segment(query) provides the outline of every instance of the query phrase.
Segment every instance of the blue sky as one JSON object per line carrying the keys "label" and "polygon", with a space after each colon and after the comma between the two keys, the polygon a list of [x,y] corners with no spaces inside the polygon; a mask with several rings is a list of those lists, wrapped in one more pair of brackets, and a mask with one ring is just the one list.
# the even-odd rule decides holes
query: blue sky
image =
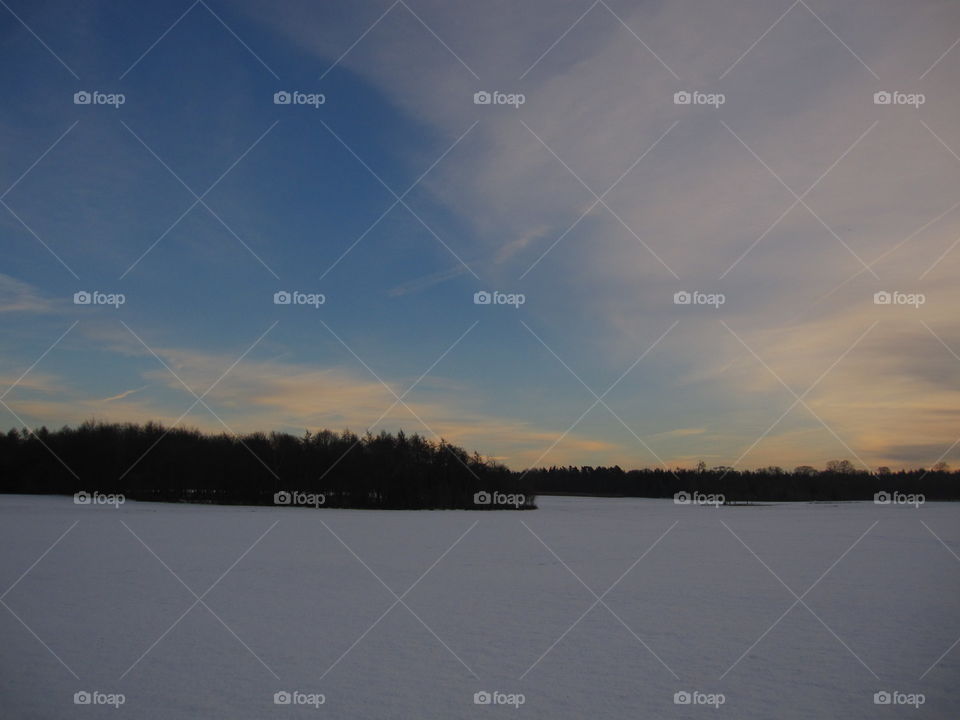
{"label": "blue sky", "polygon": [[[814,464],[845,457],[862,466],[929,466],[939,459],[960,460],[960,328],[957,321],[960,214],[959,7],[953,2],[712,2],[346,3],[28,3],[11,0],[0,11],[4,64],[0,303],[4,424],[55,427],[88,419],[173,421],[217,431],[396,428],[450,439],[511,464],[731,465]],[[73,304],[75,291],[124,294],[120,308]],[[273,304],[275,291],[323,293],[321,307]],[[473,304],[477,290],[524,294],[523,306]],[[320,106],[274,104],[274,92],[294,90],[326,97]],[[524,94],[522,106],[474,104],[478,90]],[[74,92],[123,93],[122,106],[74,104]],[[724,296],[722,306],[674,304],[677,291]],[[923,305],[876,305],[874,292],[923,295]],[[723,94],[723,105],[675,103],[680,91]],[[875,104],[875,92],[923,94],[923,104]]]}

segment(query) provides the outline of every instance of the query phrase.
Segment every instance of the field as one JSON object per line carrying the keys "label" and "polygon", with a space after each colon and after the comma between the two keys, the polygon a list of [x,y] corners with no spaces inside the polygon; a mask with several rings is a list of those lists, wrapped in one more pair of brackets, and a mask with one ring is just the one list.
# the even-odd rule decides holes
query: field
{"label": "field", "polygon": [[[763,505],[713,508],[655,500],[540,497],[537,512],[367,511],[148,504],[75,505],[70,497],[0,496],[0,705],[3,718],[131,717],[145,719],[330,717],[343,718],[667,718],[956,718],[960,712],[960,562],[960,505],[945,503],[879,506],[871,503]],[[877,692],[891,692],[894,708],[875,705]],[[74,704],[77,692],[91,693],[89,706]],[[475,693],[491,692],[489,705],[475,704]],[[277,693],[288,692],[291,704],[275,704]]]}

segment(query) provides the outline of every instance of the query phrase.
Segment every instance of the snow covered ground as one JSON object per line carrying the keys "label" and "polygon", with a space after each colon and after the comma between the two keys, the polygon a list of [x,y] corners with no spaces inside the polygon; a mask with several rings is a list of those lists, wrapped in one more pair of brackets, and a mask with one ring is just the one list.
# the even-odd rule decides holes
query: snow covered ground
{"label": "snow covered ground", "polygon": [[[170,505],[129,502],[119,507],[79,505],[64,497],[0,496],[0,716],[6,719],[95,717],[178,718],[541,718],[960,718],[960,619],[960,528],[960,504],[928,503],[920,507],[860,503],[709,508],[658,500],[541,498],[536,512],[394,512]],[[895,699],[891,706],[876,706],[873,694],[886,691]],[[74,704],[75,692],[96,692],[90,705]],[[475,692],[499,693],[489,705],[475,704]],[[677,692],[715,705],[674,703]],[[292,704],[274,704],[275,692],[291,692]]]}

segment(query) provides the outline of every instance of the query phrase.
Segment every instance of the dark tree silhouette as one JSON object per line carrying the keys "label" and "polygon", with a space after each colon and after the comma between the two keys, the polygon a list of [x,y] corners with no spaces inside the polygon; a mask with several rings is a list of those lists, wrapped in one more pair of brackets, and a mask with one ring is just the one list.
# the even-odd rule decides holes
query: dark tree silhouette
{"label": "dark tree silhouette", "polygon": [[518,506],[503,503],[475,504],[474,494],[483,492],[525,497],[520,508],[534,508],[532,486],[502,465],[491,462],[444,441],[432,442],[418,435],[365,434],[361,438],[347,430],[339,433],[324,430],[297,438],[286,433],[254,433],[242,436],[204,434],[194,429],[165,428],[158,424],[107,424],[90,421],[76,428],[65,427],[53,433],[42,427],[34,432],[13,430],[0,437],[0,492],[73,494],[81,490],[123,494],[129,499],[237,504],[274,504],[277,492],[320,494],[326,507],[410,509],[444,508],[479,509],[512,509]]}

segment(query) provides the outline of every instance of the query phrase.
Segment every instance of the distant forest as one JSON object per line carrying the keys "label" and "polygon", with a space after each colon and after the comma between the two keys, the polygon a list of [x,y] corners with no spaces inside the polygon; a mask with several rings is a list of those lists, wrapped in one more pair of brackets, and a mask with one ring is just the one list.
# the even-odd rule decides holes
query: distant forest
{"label": "distant forest", "polygon": [[13,430],[0,437],[0,493],[74,494],[78,492],[124,495],[126,499],[158,501],[256,505],[286,504],[349,508],[413,509],[516,509],[518,504],[493,501],[524,496],[519,509],[533,508],[534,496],[528,484],[509,469],[450,444],[403,433],[358,436],[350,432],[321,431],[297,437],[283,433],[255,433],[241,436],[202,433],[194,429],[166,428],[159,424],[112,424],[88,422],[76,428]]}
{"label": "distant forest", "polygon": [[98,493],[138,500],[256,505],[304,505],[346,508],[395,509],[534,509],[537,494],[670,498],[680,493],[720,496],[724,502],[873,500],[877,493],[921,494],[928,500],[960,500],[960,476],[942,462],[927,470],[866,472],[843,460],[831,461],[824,470],[802,465],[789,472],[778,467],[744,470],[700,464],[694,469],[642,469],[625,471],[619,467],[553,467],[515,471],[451,444],[401,432],[359,435],[325,430],[296,437],[286,433],[206,434],[193,429],[166,428],[159,424],[109,424],[89,421],[76,428],[12,430],[0,437],[0,492],[52,494]]}

